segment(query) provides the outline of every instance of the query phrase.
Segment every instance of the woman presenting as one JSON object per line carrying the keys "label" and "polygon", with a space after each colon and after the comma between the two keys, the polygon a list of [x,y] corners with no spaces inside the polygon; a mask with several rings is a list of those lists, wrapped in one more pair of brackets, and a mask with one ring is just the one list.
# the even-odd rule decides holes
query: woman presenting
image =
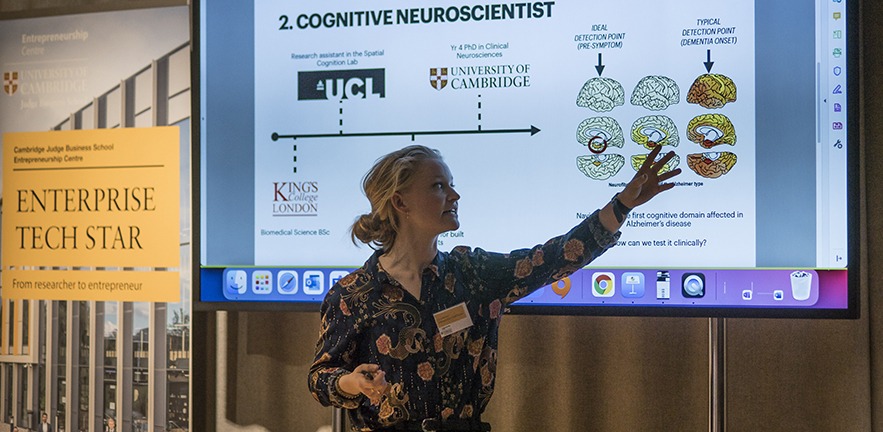
{"label": "woman presenting", "polygon": [[351,228],[352,241],[370,245],[375,251],[362,267],[342,279],[329,290],[321,309],[322,322],[315,361],[310,370],[308,382],[313,396],[323,404],[346,408],[354,431],[488,431],[491,427],[479,419],[494,390],[498,332],[502,311],[513,302],[580,269],[616,243],[621,226],[630,210],[674,186],[666,181],[680,173],[679,169],[659,175],[659,170],[675,155],[670,152],[655,162],[661,146],[656,147],[621,193],[565,234],[533,247],[501,254],[459,245],[449,253],[437,251],[438,235],[460,228],[457,211],[460,195],[454,189],[451,172],[437,151],[416,144],[381,157],[366,175],[362,186],[371,206],[371,213],[360,216]]}

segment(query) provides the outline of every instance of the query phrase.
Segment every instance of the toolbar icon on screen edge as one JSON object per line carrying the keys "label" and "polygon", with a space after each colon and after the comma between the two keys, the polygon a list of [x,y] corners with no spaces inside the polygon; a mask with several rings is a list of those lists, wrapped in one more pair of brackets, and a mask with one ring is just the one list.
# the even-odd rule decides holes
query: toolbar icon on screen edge
{"label": "toolbar icon on screen edge", "polygon": [[272,275],[270,271],[264,270],[257,270],[252,273],[252,292],[255,294],[268,294],[272,292]]}
{"label": "toolbar icon on screen edge", "polygon": [[612,297],[615,292],[615,277],[612,273],[606,272],[593,273],[592,280],[592,288],[591,290],[594,297]]}
{"label": "toolbar icon on screen edge", "polygon": [[705,296],[705,276],[701,273],[685,273],[682,278],[682,295],[686,298],[701,298]]}
{"label": "toolbar icon on screen edge", "polygon": [[324,275],[322,271],[305,271],[303,278],[303,293],[310,295],[321,295],[324,291]]}
{"label": "toolbar icon on screen edge", "polygon": [[640,272],[624,272],[622,276],[622,293],[623,297],[632,298],[639,298],[644,296],[645,291],[644,274]]}
{"label": "toolbar icon on screen edge", "polygon": [[281,294],[296,294],[298,291],[298,272],[291,270],[280,271],[277,277],[277,292]]}
{"label": "toolbar icon on screen edge", "polygon": [[225,287],[228,294],[245,294],[247,289],[247,273],[243,270],[229,270],[226,272],[225,283]]}
{"label": "toolbar icon on screen edge", "polygon": [[656,296],[658,300],[670,300],[670,275],[669,271],[657,271]]}
{"label": "toolbar icon on screen edge", "polygon": [[343,278],[347,276],[350,273],[347,271],[331,271],[329,277],[330,281],[329,285],[334,285]]}

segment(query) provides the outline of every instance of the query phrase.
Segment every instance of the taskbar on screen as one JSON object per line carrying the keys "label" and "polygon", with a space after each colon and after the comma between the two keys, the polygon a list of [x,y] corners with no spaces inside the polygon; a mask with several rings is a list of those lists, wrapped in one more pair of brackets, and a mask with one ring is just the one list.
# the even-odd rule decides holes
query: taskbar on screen
{"label": "taskbar on screen", "polygon": [[[585,306],[656,307],[777,308],[846,309],[848,305],[847,285],[847,269],[730,269],[700,270],[684,269],[658,270],[636,269],[586,269],[578,271],[566,278],[537,290],[513,304],[517,306]],[[201,302],[229,302],[320,303],[331,286],[355,269],[351,268],[309,268],[243,267],[211,268],[201,268]]]}

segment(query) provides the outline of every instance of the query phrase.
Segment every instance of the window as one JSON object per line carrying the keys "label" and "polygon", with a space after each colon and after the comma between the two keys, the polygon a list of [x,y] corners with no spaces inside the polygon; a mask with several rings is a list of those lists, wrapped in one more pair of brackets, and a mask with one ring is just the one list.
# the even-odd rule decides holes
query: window
{"label": "window", "polygon": [[89,368],[91,361],[89,354],[91,342],[90,315],[91,310],[90,303],[86,301],[80,301],[75,303],[79,305],[79,330],[80,332],[78,354],[79,354],[78,369],[79,392],[78,399],[78,424],[79,430],[89,430],[89,409],[90,379]]}
{"label": "window", "polygon": [[149,324],[150,304],[142,302],[133,303],[133,314],[132,342],[133,346],[132,377],[132,409],[133,423],[135,430],[142,430],[146,428],[150,407],[150,400],[148,390],[148,380],[149,372],[148,368],[149,354]]}
{"label": "window", "polygon": [[27,300],[23,300],[22,303],[22,354],[29,354],[29,339],[30,321],[29,317],[30,313],[30,302]]}
{"label": "window", "polygon": [[15,320],[15,302],[10,299],[9,303],[9,310],[8,335],[7,343],[8,347],[7,354],[14,354],[13,350],[14,344]]}

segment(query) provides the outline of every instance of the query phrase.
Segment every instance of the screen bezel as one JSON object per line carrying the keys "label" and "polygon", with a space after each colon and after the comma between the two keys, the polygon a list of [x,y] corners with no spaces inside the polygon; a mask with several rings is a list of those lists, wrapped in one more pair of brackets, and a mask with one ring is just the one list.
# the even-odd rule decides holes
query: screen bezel
{"label": "screen bezel", "polygon": [[[744,307],[612,306],[579,305],[567,306],[533,305],[511,305],[506,312],[516,314],[541,315],[586,315],[609,316],[757,318],[792,318],[855,319],[859,317],[860,269],[860,162],[859,120],[860,116],[859,96],[859,18],[857,1],[846,1],[847,88],[846,97],[848,109],[847,128],[847,216],[848,256],[846,269],[848,273],[847,307],[843,309]],[[203,111],[201,104],[201,32],[200,1],[191,2],[191,80],[192,138],[192,223],[193,229],[192,250],[193,308],[197,311],[229,310],[234,311],[291,311],[314,312],[319,310],[322,302],[202,301],[202,293],[201,238],[201,122]]]}

